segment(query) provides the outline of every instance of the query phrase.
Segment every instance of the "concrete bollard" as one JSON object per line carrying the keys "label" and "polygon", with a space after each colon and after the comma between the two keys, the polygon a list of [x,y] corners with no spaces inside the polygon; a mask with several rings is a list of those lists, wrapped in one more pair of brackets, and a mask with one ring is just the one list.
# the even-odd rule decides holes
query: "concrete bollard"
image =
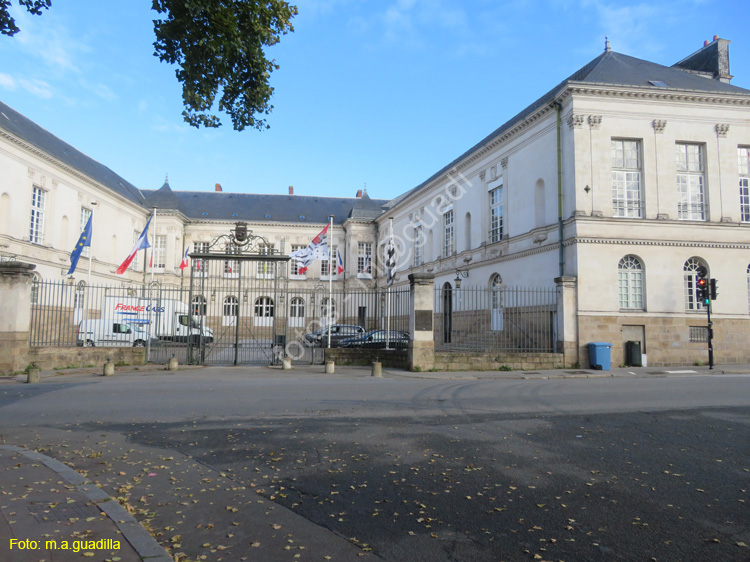
{"label": "concrete bollard", "polygon": [[173,358],[170,358],[168,363],[168,367],[167,367],[169,371],[177,371],[178,369],[178,359],[175,357],[171,357]]}
{"label": "concrete bollard", "polygon": [[382,377],[382,363],[378,361],[374,361],[372,364],[372,371],[371,376],[376,377]]}
{"label": "concrete bollard", "polygon": [[284,357],[282,363],[282,370],[292,370],[292,367],[291,358],[287,357]]}
{"label": "concrete bollard", "polygon": [[110,376],[114,375],[115,371],[114,365],[115,364],[110,361],[109,361],[104,364],[103,371],[103,376]]}
{"label": "concrete bollard", "polygon": [[333,374],[334,372],[334,365],[335,367],[334,361],[326,361],[325,368],[325,373],[328,374]]}
{"label": "concrete bollard", "polygon": [[28,372],[27,377],[27,381],[25,382],[32,384],[36,384],[40,382],[40,368],[31,368]]}

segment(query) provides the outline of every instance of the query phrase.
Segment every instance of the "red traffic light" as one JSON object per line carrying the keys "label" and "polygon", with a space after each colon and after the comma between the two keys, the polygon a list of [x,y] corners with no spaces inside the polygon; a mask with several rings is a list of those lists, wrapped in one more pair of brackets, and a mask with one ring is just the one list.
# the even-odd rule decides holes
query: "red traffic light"
{"label": "red traffic light", "polygon": [[706,286],[707,284],[706,279],[704,278],[700,278],[697,280],[697,284],[699,288],[702,288]]}

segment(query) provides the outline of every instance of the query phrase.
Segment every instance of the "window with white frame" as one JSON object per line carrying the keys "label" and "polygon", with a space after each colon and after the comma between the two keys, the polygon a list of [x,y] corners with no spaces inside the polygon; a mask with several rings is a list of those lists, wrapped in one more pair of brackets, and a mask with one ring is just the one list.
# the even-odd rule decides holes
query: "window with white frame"
{"label": "window with white frame", "polygon": [[421,266],[424,262],[424,232],[423,225],[419,224],[414,227],[414,266]]}
{"label": "window with white frame", "polygon": [[154,271],[161,271],[163,272],[166,266],[166,255],[167,235],[154,235],[154,242],[152,250],[153,264]]}
{"label": "window with white frame", "polygon": [[613,217],[642,218],[643,214],[641,155],[640,141],[635,140],[611,139],[611,146]]}
{"label": "window with white frame", "polygon": [[227,296],[223,302],[223,315],[222,322],[224,326],[233,325],[234,326],[238,311],[238,299],[234,296]]}
{"label": "window with white frame", "polygon": [[[91,210],[81,206],[80,221],[80,228],[82,233],[86,227],[88,221],[91,216],[92,212]],[[84,246],[81,253],[81,256],[89,258],[91,254],[91,250],[90,246]]]}
{"label": "window with white frame", "polygon": [[[333,278],[337,278],[337,269],[336,265],[337,255],[337,246],[329,246],[331,259],[333,263],[333,266],[330,271]],[[328,278],[329,274],[329,261],[327,255],[326,258],[321,260],[321,267],[320,272],[321,278]]]}
{"label": "window with white frame", "polygon": [[371,276],[372,272],[372,244],[368,242],[358,242],[357,265],[357,271],[358,275]]}
{"label": "window with white frame", "polygon": [[750,222],[750,147],[738,147],[738,163],[739,181],[740,203],[740,213],[742,222]]}
{"label": "window with white frame", "polygon": [[205,297],[202,295],[195,295],[192,300],[192,310],[193,315],[198,316],[205,316],[207,311],[207,303]]}
{"label": "window with white frame", "polygon": [[684,281],[685,307],[687,311],[699,310],[703,309],[702,301],[698,296],[698,288],[697,284],[698,276],[698,269],[702,266],[708,268],[701,261],[695,258],[691,258],[684,263]]}
{"label": "window with white frame", "polygon": [[33,186],[30,221],[30,242],[37,244],[42,244],[44,236],[44,224],[46,200],[46,192],[37,186]]}
{"label": "window with white frame", "polygon": [[[134,258],[130,264],[129,269],[133,271],[139,271],[139,255],[141,252],[139,249],[135,254]],[[140,232],[134,230],[133,237],[133,247],[136,244],[140,236]]]}
{"label": "window with white frame", "polygon": [[[256,264],[257,268],[256,277],[262,279],[273,279],[275,270],[275,261],[258,261]],[[273,255],[274,251],[274,247],[273,244],[266,245],[262,243],[257,250],[260,255]]]}
{"label": "window with white frame", "polygon": [[490,286],[491,288],[491,329],[494,331],[503,331],[503,304],[502,279],[499,274],[495,274],[492,278]]}
{"label": "window with white frame", "polygon": [[620,309],[625,309],[644,310],[644,290],[643,267],[641,261],[635,256],[629,255],[622,258],[618,265],[618,283],[619,305]]}
{"label": "window with white frame", "polygon": [[[224,277],[229,278],[235,278],[239,276],[240,270],[240,264],[238,260],[224,260]],[[237,247],[229,247],[226,249],[226,253],[231,254],[238,253]]]}
{"label": "window with white frame", "polygon": [[305,301],[300,297],[294,297],[290,299],[289,306],[289,313],[288,322],[290,327],[301,327],[304,325],[305,311]]}
{"label": "window with white frame", "polygon": [[503,189],[501,185],[489,191],[490,217],[490,231],[489,233],[490,243],[498,242],[502,240],[504,223],[503,210]]}
{"label": "window with white frame", "polygon": [[678,220],[706,220],[706,206],[704,152],[704,145],[697,144],[677,143],[676,148],[676,160],[678,199]]}
{"label": "window with white frame", "polygon": [[453,210],[448,210],[443,215],[443,258],[448,257],[453,255],[455,246],[454,239],[454,217]]}
{"label": "window with white frame", "polygon": [[[300,264],[296,259],[292,258],[290,261],[290,265],[291,269],[290,275],[296,277],[304,278],[305,274],[299,272]],[[291,252],[295,252],[303,249],[307,246],[301,245],[291,245]]]}
{"label": "window with white frame", "polygon": [[274,302],[272,298],[265,296],[263,297],[258,297],[254,303],[254,308],[255,326],[270,326],[273,324],[274,310]]}
{"label": "window with white frame", "polygon": [[30,296],[30,302],[32,305],[40,303],[39,302],[40,285],[42,280],[41,276],[37,273],[32,273],[32,280]]}
{"label": "window with white frame", "polygon": [[[204,259],[199,258],[192,260],[192,264],[193,270],[197,273],[206,274],[206,271],[205,271],[207,263]],[[209,249],[209,242],[193,242],[193,253],[208,253]]]}
{"label": "window with white frame", "polygon": [[[330,299],[326,297],[322,299],[320,309],[320,321],[321,325],[326,326],[329,318],[329,311],[331,324],[336,324],[336,304],[334,299]],[[330,302],[330,308],[328,307]]]}

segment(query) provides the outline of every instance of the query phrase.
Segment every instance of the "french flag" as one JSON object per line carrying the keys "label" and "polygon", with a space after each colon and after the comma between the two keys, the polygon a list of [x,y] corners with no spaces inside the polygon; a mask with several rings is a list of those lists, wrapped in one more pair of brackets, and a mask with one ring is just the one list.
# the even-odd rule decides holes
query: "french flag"
{"label": "french flag", "polygon": [[151,221],[153,217],[153,214],[149,219],[143,231],[138,239],[135,243],[131,252],[122,264],[117,268],[116,274],[120,275],[124,273],[133,261],[138,251],[147,249],[151,246],[148,241],[147,232]]}
{"label": "french flag", "polygon": [[337,249],[338,261],[337,270],[337,274],[340,275],[344,272],[344,267],[342,258],[340,253]]}
{"label": "french flag", "polygon": [[188,246],[185,251],[184,255],[180,264],[179,267],[182,270],[187,267],[188,267],[189,263],[188,261],[189,257],[188,256],[189,250],[189,246]]}

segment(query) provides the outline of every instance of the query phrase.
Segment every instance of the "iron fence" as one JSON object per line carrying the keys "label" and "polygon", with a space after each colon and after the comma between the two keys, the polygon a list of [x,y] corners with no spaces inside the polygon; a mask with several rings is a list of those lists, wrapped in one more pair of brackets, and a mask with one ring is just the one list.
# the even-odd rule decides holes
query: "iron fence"
{"label": "iron fence", "polygon": [[555,288],[526,288],[516,287],[484,288],[474,287],[457,289],[448,286],[435,289],[435,304],[434,333],[436,350],[444,351],[554,352],[556,341],[557,292]]}
{"label": "iron fence", "polygon": [[[175,356],[182,363],[218,364],[274,364],[287,356],[300,363],[322,363],[325,342],[312,342],[305,336],[328,326],[344,324],[362,327],[359,333],[378,329],[409,332],[410,294],[408,289],[349,291],[335,287],[329,295],[328,285],[321,283],[316,288],[289,289],[284,278],[270,273],[259,274],[243,270],[257,264],[239,262],[231,274],[206,275],[192,281],[188,287],[149,285],[91,285],[37,280],[32,283],[30,345],[37,347],[108,346],[146,346],[148,361],[162,363]],[[340,345],[340,337],[332,345]]]}

